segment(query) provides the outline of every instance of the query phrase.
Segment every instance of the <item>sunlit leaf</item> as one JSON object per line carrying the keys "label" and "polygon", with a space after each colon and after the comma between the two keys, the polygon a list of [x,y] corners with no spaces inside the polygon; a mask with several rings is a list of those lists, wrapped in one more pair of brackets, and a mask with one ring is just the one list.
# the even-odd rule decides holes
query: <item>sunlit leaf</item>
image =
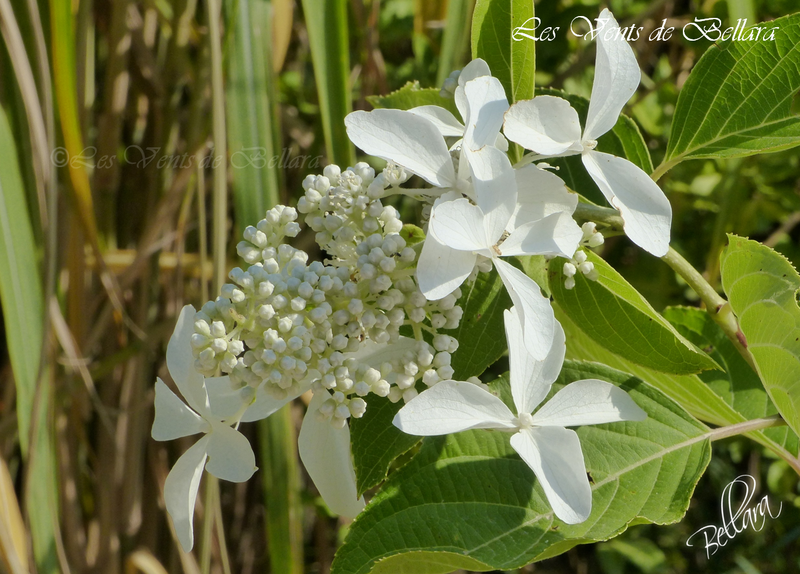
{"label": "sunlit leaf", "polygon": [[797,294],[800,287],[800,276],[788,260],[763,244],[733,235],[728,235],[729,244],[722,252],[720,270],[723,287],[746,339],[746,344],[754,359],[761,381],[781,415],[796,433],[800,433],[800,338],[800,308],[797,301]]}
{"label": "sunlit leaf", "polygon": [[632,362],[660,371],[676,374],[690,374],[718,367],[713,360],[685,338],[648,303],[621,275],[602,259],[592,253],[588,253],[588,261],[592,262],[600,275],[596,281],[586,279],[580,272],[575,275],[576,286],[570,290],[566,289],[562,265],[550,265],[550,287],[555,300],[563,311],[588,335],[602,346]]}
{"label": "sunlit leaf", "polygon": [[[672,123],[668,148],[663,164],[672,165],[684,159],[712,157],[738,157],[765,152],[773,152],[800,144],[800,117],[791,104],[800,87],[800,49],[800,13],[757,25],[761,30],[759,40],[736,39],[720,42],[708,49],[692,70],[681,90]],[[755,34],[756,28],[750,28],[750,32],[742,32],[746,39],[750,33]],[[774,40],[765,39],[773,30]]]}
{"label": "sunlit leaf", "polygon": [[584,426],[578,429],[587,469],[592,479],[593,507],[591,516],[583,524],[567,525],[556,519],[529,467],[512,450],[507,433],[480,430],[424,439],[420,453],[407,465],[392,475],[353,525],[331,568],[334,574],[367,574],[379,563],[385,572],[449,572],[458,568],[510,570],[561,553],[578,544],[610,538],[625,530],[631,522],[671,523],[680,519],[687,509],[692,492],[711,455],[705,427],[659,391],[626,374],[595,364],[567,362],[554,391],[565,383],[584,378],[600,378],[621,386],[649,416],[644,422]]}

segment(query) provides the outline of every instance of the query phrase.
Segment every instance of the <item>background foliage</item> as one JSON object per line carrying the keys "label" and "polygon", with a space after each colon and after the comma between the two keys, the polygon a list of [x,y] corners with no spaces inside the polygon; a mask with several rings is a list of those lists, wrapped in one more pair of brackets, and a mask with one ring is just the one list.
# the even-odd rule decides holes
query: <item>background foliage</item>
{"label": "background foliage", "polygon": [[[446,75],[469,60],[471,0],[80,0],[0,0],[0,106],[0,282],[3,318],[0,337],[0,570],[14,573],[327,572],[349,525],[330,516],[297,462],[294,437],[305,405],[300,401],[246,432],[259,444],[259,472],[247,485],[205,483],[198,506],[198,543],[192,555],[182,554],[166,520],[161,493],[166,472],[187,445],[155,443],[149,436],[155,375],[167,378],[163,351],[182,304],[203,304],[232,267],[234,236],[276,202],[294,203],[306,173],[318,173],[329,160],[350,165],[357,155],[344,134],[342,119],[350,110],[390,104],[378,99],[414,80],[434,97]],[[785,444],[786,436],[777,428],[751,439],[741,437],[713,443],[713,456],[682,521],[670,526],[639,525],[609,542],[577,547],[554,559],[522,568],[522,572],[578,573],[789,572],[800,569],[800,493],[797,474],[761,444]],[[659,180],[674,209],[673,245],[719,289],[726,279],[720,260],[728,232],[756,239],[784,254],[796,269],[800,263],[800,151],[796,148],[768,155],[739,158],[706,157],[681,163]],[[678,330],[687,346],[670,350],[687,361],[698,360],[691,348],[717,347],[711,357],[726,370],[653,375],[643,366],[609,355],[607,364],[674,388],[704,389],[706,400],[695,407],[723,425],[735,415],[764,416],[737,391],[748,387],[748,365],[731,365],[736,353],[719,342],[719,332],[682,306],[696,307],[692,292],[667,266],[616,236],[602,247],[610,280],[630,283],[648,302],[617,301],[644,314],[672,307],[654,330]],[[667,145],[675,108],[688,74],[710,43],[634,41],[643,83],[625,111],[637,123],[656,166],[688,150]],[[703,550],[684,546],[692,532],[716,519],[723,486],[743,472],[751,473],[783,514],[760,532],[745,531],[708,561]],[[756,22],[783,16],[798,8],[793,0],[610,1],[619,23],[655,27],[665,18],[677,28],[697,16]],[[536,88],[553,88],[588,98],[593,75],[594,45],[562,33],[536,46],[536,76],[506,87],[522,100]],[[606,3],[593,0],[536,2],[536,15],[547,25],[567,29],[574,16],[595,17]],[[575,310],[565,300],[563,321],[576,357],[597,343],[573,322]],[[481,294],[497,292],[497,281],[484,280],[464,316],[482,312]],[[388,475],[411,459],[414,441],[400,441]],[[483,377],[488,382],[508,369],[502,357]],[[415,204],[397,203],[405,221],[416,221]],[[368,489],[383,477],[388,459],[375,466]],[[513,22],[526,14],[524,7],[508,14]],[[310,238],[300,236],[297,245],[309,250]],[[488,25],[486,13],[478,11],[478,25]]]}

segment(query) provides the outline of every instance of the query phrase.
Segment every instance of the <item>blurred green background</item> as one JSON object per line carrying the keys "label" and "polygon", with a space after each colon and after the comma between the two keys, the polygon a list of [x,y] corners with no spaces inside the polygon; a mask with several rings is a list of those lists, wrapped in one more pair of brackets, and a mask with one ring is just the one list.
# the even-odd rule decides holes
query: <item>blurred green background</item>
{"label": "blurred green background", "polygon": [[[0,106],[0,286],[3,318],[0,339],[0,573],[274,573],[327,572],[348,524],[328,513],[296,458],[295,436],[304,407],[302,400],[245,431],[256,448],[260,470],[247,485],[204,483],[198,502],[194,553],[183,555],[171,531],[162,500],[163,481],[171,466],[192,440],[163,444],[150,439],[154,378],[167,376],[163,353],[178,311],[185,302],[198,306],[212,297],[235,261],[236,236],[275,203],[295,203],[304,177],[333,162],[345,167],[360,158],[346,137],[342,118],[353,109],[370,109],[367,96],[387,94],[411,81],[433,88],[468,61],[471,0],[74,0],[0,0]],[[800,491],[796,473],[747,438],[715,442],[714,456],[683,521],[673,526],[637,526],[612,541],[579,547],[521,572],[562,573],[800,573]],[[589,97],[593,77],[594,45],[566,33],[575,16],[595,17],[608,5],[622,25],[644,26],[643,38],[633,43],[643,74],[641,87],[624,111],[638,122],[656,164],[663,158],[672,114],[682,83],[710,43],[685,41],[678,33],[668,42],[650,42],[645,36],[665,19],[677,29],[695,18],[717,17],[731,27],[739,17],[752,23],[785,15],[800,8],[796,0],[627,1],[555,0],[535,3],[543,25],[562,28],[553,41],[537,44],[537,83]],[[660,180],[674,209],[673,245],[719,288],[718,256],[727,231],[761,240],[800,264],[800,148],[737,160],[698,160],[681,163]],[[719,523],[719,503],[724,486],[741,473],[752,474],[781,516],[757,532],[748,529],[707,561],[703,547],[687,548],[686,539],[701,526]],[[619,236],[607,240],[602,253],[658,309],[677,304],[696,305],[691,292],[668,267]],[[301,234],[297,246],[313,251],[313,237]],[[399,205],[406,220],[415,217],[413,205]]]}

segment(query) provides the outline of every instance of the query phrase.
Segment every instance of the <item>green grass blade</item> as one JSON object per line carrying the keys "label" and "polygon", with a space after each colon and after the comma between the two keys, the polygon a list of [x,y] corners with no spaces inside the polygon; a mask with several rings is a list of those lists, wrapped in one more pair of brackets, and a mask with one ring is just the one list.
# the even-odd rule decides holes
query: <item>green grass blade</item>
{"label": "green grass blade", "polygon": [[[38,395],[36,391],[43,337],[43,297],[32,226],[25,198],[15,141],[4,109],[0,109],[0,300],[2,304],[10,359],[16,384],[18,425],[22,451],[28,465],[26,471],[30,481],[25,492],[37,569],[42,574],[59,571],[55,550],[55,531],[58,518],[54,515],[58,506],[54,455],[48,405],[50,398],[47,384],[43,384]],[[35,442],[29,440],[33,434]]]}
{"label": "green grass blade", "polygon": [[272,115],[271,101],[274,93],[270,70],[270,3],[263,0],[228,0],[225,4],[229,42],[226,91],[227,133],[231,164],[235,214],[239,230],[254,224],[265,215],[266,210],[278,203],[279,193],[273,136],[275,119]]}
{"label": "green grass blade", "polygon": [[300,499],[299,471],[297,458],[295,428],[290,404],[258,423],[264,498],[267,510],[267,538],[271,571],[289,574],[302,574],[304,570],[302,523],[302,507]]}
{"label": "green grass blade", "polygon": [[338,164],[343,168],[353,165],[355,161],[354,149],[345,131],[344,118],[352,109],[352,97],[350,87],[350,72],[348,38],[347,0],[303,0],[302,4],[307,28],[322,118],[328,161]]}
{"label": "green grass blade", "polygon": [[449,0],[447,8],[447,17],[443,35],[437,75],[437,86],[441,87],[450,73],[461,66],[468,45],[470,28],[469,24],[474,0]]}
{"label": "green grass blade", "polygon": [[[226,91],[227,99],[227,132],[232,174],[236,226],[240,231],[262,218],[267,210],[279,203],[279,182],[274,140],[278,127],[270,45],[270,2],[263,0],[228,0],[225,4],[229,42]],[[285,408],[259,423],[264,499],[267,510],[267,541],[272,572],[300,574],[304,571],[302,525],[302,513],[295,433],[290,408]]]}

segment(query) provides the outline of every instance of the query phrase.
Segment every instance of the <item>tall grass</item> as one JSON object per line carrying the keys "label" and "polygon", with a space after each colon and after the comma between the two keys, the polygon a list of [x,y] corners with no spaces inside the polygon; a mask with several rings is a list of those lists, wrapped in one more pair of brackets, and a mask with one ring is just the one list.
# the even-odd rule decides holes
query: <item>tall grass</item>
{"label": "tall grass", "polygon": [[[150,439],[155,377],[171,382],[164,363],[165,346],[183,304],[199,306],[214,294],[235,262],[235,237],[278,202],[294,202],[305,174],[320,171],[328,160],[352,166],[356,152],[344,133],[343,117],[368,94],[393,88],[381,52],[378,21],[380,0],[215,0],[135,1],[0,0],[0,290],[2,309],[0,376],[0,572],[29,573],[303,572],[328,570],[341,525],[322,507],[297,458],[295,436],[304,405],[301,400],[247,431],[258,445],[260,473],[244,486],[209,481],[201,490],[196,517],[197,545],[191,554],[182,553],[164,509],[163,484],[169,469],[193,439],[163,445]],[[466,33],[447,33],[440,59],[456,68],[465,58]],[[468,31],[468,2],[436,2],[435,10]],[[356,24],[371,23],[369,35]]]}

